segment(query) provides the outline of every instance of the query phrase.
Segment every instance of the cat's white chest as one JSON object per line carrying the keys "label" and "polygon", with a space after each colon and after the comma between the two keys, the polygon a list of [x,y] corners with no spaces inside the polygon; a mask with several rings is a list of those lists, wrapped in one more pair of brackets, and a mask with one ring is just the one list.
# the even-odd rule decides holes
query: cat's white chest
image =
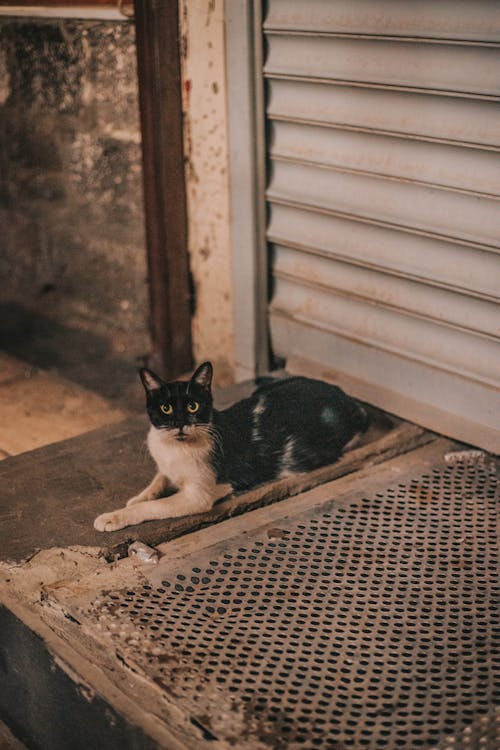
{"label": "cat's white chest", "polygon": [[206,484],[215,481],[215,476],[209,462],[211,447],[211,441],[203,436],[196,440],[182,441],[177,441],[170,431],[161,430],[151,427],[147,440],[149,450],[158,467],[158,471],[179,488],[188,483]]}

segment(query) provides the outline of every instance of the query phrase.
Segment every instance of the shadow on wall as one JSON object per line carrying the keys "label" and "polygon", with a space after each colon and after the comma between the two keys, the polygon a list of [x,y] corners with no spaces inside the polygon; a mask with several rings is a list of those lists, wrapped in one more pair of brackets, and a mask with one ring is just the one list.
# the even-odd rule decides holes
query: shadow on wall
{"label": "shadow on wall", "polygon": [[68,327],[59,321],[34,313],[15,303],[0,303],[0,340],[2,350],[26,362],[36,368],[59,371],[68,379],[104,397],[116,406],[121,406],[130,411],[144,411],[144,395],[138,376],[138,368],[147,364],[147,358],[138,356],[134,360],[124,355],[117,355],[110,351],[108,340],[92,331]]}

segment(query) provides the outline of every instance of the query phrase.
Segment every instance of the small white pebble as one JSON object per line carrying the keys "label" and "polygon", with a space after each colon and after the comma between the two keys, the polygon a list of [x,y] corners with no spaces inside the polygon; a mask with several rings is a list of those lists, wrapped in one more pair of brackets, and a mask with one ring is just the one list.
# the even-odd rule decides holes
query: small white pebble
{"label": "small white pebble", "polygon": [[139,541],[137,541],[128,546],[128,557],[136,557],[143,562],[148,563],[157,564],[159,561],[159,554],[157,550]]}

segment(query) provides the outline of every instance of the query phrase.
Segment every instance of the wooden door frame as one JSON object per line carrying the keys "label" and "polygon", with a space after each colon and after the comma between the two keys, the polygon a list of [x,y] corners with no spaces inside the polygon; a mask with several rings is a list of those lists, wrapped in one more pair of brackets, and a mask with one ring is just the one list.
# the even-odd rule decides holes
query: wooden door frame
{"label": "wooden door frame", "polygon": [[172,378],[192,367],[192,340],[191,336],[192,292],[187,245],[187,208],[184,167],[182,99],[178,4],[176,0],[134,0],[143,162],[144,194],[153,358],[161,366],[164,376]]}

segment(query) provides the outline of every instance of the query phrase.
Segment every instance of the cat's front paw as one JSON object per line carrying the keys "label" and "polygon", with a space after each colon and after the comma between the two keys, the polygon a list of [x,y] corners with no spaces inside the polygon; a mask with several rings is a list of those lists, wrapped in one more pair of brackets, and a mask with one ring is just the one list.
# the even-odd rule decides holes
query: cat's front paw
{"label": "cat's front paw", "polygon": [[106,532],[117,530],[129,525],[120,511],[112,511],[114,512],[103,513],[96,518],[94,522],[94,528],[99,531]]}

